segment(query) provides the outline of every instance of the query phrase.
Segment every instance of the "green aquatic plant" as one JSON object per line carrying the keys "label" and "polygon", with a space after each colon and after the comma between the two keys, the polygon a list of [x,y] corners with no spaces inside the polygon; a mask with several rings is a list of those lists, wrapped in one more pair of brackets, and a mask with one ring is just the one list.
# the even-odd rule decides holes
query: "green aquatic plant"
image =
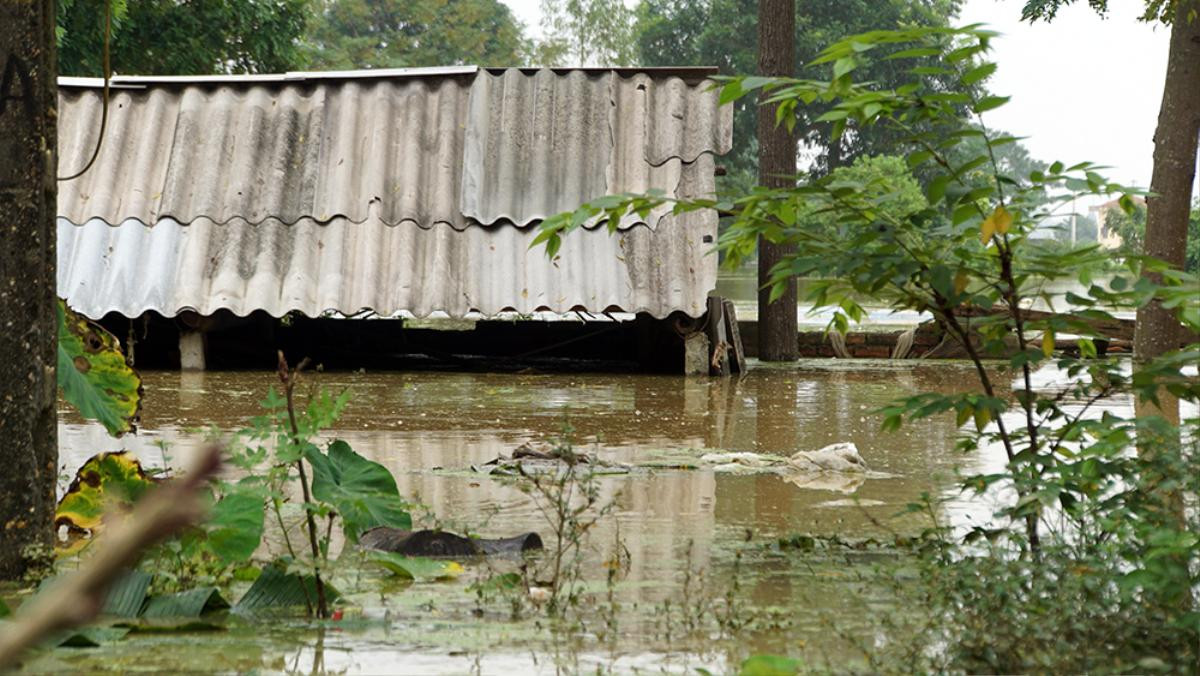
{"label": "green aquatic plant", "polygon": [[[1001,471],[964,476],[962,490],[993,496],[1000,505],[993,520],[961,532],[937,530],[946,543],[928,570],[951,571],[924,582],[939,589],[961,569],[952,563],[968,557],[984,582],[934,607],[941,621],[935,643],[976,648],[944,651],[951,669],[1078,669],[1080,652],[1136,664],[1148,646],[1172,646],[1167,665],[1195,664],[1200,638],[1200,617],[1193,592],[1200,584],[1200,525],[1194,503],[1199,492],[1195,426],[1164,418],[1174,399],[1200,403],[1200,382],[1190,370],[1200,363],[1200,344],[1192,344],[1131,368],[1129,361],[1105,350],[1120,338],[1118,313],[1158,302],[1176,312],[1181,330],[1200,331],[1200,278],[1150,258],[1129,256],[1104,284],[1098,273],[1112,270],[1111,255],[1097,246],[1047,247],[1038,242],[1049,222],[1076,199],[1114,195],[1127,212],[1143,192],[1106,180],[1095,165],[1055,163],[1019,176],[997,161],[998,150],[1018,140],[990,130],[985,115],[1008,101],[979,89],[997,67],[986,60],[994,33],[976,25],[958,29],[917,28],[859,34],[829,46],[812,65],[832,68],[833,79],[729,78],[720,89],[724,103],[752,95],[778,106],[778,123],[792,127],[805,107],[818,102],[828,110],[818,120],[832,124],[835,136],[883,126],[896,134],[909,167],[929,176],[923,208],[891,210],[895,187],[869,176],[831,175],[780,189],[760,188],[725,199],[668,199],[658,194],[608,196],[544,221],[536,241],[553,257],[570,231],[599,219],[613,231],[624,216],[670,205],[676,213],[715,208],[730,218],[717,247],[733,267],[752,255],[761,240],[787,245],[791,252],[769,272],[773,300],[798,276],[816,279],[807,290],[811,304],[834,311],[829,329],[841,333],[867,315],[859,299],[883,300],[896,309],[929,314],[943,335],[973,366],[977,388],[966,393],[918,393],[881,410],[888,432],[928,416],[954,415],[960,427],[962,451],[995,448],[1007,459]],[[992,623],[979,607],[1032,635],[1053,631],[1037,595],[1081,569],[1103,603],[1079,614],[1102,626],[1154,637],[1154,642],[1088,642],[1099,633],[1069,633],[1057,645],[1062,662],[1023,664],[1021,640],[999,646],[967,640],[975,625],[957,620],[976,617],[980,631]],[[854,79],[868,61],[925,61],[909,70],[910,82],[890,90]],[[987,563],[1036,568],[1044,585],[1011,580],[988,573]],[[1078,282],[1083,291],[1055,297],[1053,282]],[[1086,597],[1060,596],[1067,610]],[[1053,312],[1030,312],[1035,301]]]}
{"label": "green aquatic plant", "polygon": [[[400,497],[394,478],[385,467],[358,454],[344,441],[335,439],[318,446],[320,437],[336,420],[349,401],[349,390],[336,395],[321,389],[310,395],[303,409],[297,406],[296,386],[307,359],[292,370],[280,352],[278,372],[283,394],[271,388],[262,404],[266,414],[256,417],[239,436],[241,443],[230,459],[248,475],[236,484],[236,490],[259,491],[262,499],[245,502],[246,512],[262,517],[264,506],[274,518],[285,543],[288,564],[314,581],[312,594],[304,593],[309,612],[323,618],[329,616],[329,599],[325,589],[329,568],[332,528],[339,517],[347,542],[354,543],[365,530],[379,526],[408,530],[413,526],[407,503]],[[301,495],[302,529],[309,551],[295,545],[283,511],[293,498],[289,490],[298,486]],[[313,469],[311,479],[305,462]],[[318,527],[318,520],[323,520],[323,530]]]}

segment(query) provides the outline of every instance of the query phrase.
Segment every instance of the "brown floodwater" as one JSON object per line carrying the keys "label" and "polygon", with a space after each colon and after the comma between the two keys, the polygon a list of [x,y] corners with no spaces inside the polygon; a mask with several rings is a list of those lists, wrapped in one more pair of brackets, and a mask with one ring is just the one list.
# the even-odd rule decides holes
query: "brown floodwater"
{"label": "brown floodwater", "polygon": [[[974,471],[997,461],[955,451],[956,428],[952,416],[940,416],[885,434],[876,409],[898,398],[923,391],[954,392],[971,387],[973,372],[962,362],[919,363],[808,361],[782,367],[759,365],[741,379],[592,374],[382,373],[309,373],[300,388],[351,389],[352,401],[328,437],[341,438],[394,473],[401,493],[414,502],[417,522],[497,537],[535,530],[547,536],[547,523],[531,497],[511,482],[471,472],[470,468],[529,442],[536,445],[558,439],[569,424],[573,443],[605,460],[640,466],[664,457],[698,456],[716,450],[786,455],[839,442],[854,442],[873,473],[866,480],[798,485],[773,474],[720,474],[707,469],[645,469],[599,478],[602,494],[613,510],[588,531],[583,566],[602,587],[603,566],[619,541],[628,552],[628,568],[616,593],[624,621],[604,651],[596,647],[593,628],[549,640],[541,623],[513,622],[492,608],[476,619],[467,585],[488,572],[475,569],[456,582],[413,585],[391,594],[373,590],[352,598],[361,609],[362,627],[329,631],[301,623],[223,633],[217,637],[133,638],[93,651],[57,651],[32,665],[36,668],[198,668],[198,661],[218,669],[387,671],[415,673],[481,671],[670,670],[703,665],[722,670],[756,649],[844,658],[848,647],[827,629],[828,617],[838,616],[841,627],[869,627],[875,613],[888,603],[886,591],[866,589],[845,561],[818,570],[797,568],[764,545],[798,532],[858,538],[914,533],[929,525],[922,518],[896,515],[924,493],[952,497],[940,516],[959,523],[986,516],[987,509],[953,493],[955,470]],[[270,372],[144,373],[144,403],[139,433],[115,441],[65,407],[60,412],[60,458],[65,478],[96,452],[125,449],[135,452],[147,467],[182,466],[209,429],[229,433],[245,427],[276,377]],[[749,607],[787,615],[786,627],[760,623],[733,642],[670,637],[671,607],[681,608],[700,586],[713,596],[727,593],[733,576],[740,578],[735,590]],[[141,661],[117,659],[132,649]]]}

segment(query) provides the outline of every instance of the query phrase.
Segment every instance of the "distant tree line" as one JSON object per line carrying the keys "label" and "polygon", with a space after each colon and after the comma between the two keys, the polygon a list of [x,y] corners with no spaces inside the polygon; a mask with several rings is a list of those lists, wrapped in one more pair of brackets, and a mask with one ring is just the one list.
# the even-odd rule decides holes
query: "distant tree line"
{"label": "distant tree line", "polygon": [[[621,0],[541,0],[542,32],[535,39],[500,0],[113,0],[111,67],[125,74],[181,74],[242,73],[477,64],[481,65],[718,66],[724,74],[752,74],[756,67],[756,0],[644,0],[632,10]],[[872,30],[924,25],[945,26],[955,17],[962,0],[797,0],[796,71],[828,43],[851,34]],[[58,0],[59,71],[65,75],[100,76],[105,3],[96,0]],[[838,143],[829,143],[830,123],[816,119],[825,111],[814,105],[798,130],[810,169],[819,174],[852,164],[857,157],[900,153],[892,131],[880,128],[844,135]],[[752,104],[741,103],[736,113],[734,151],[723,160],[729,171],[723,182],[728,187],[749,186],[754,180],[756,149]],[[897,84],[902,71],[891,61],[870,66],[870,77],[886,85]],[[1016,143],[1008,149],[1016,161],[1028,161]]]}

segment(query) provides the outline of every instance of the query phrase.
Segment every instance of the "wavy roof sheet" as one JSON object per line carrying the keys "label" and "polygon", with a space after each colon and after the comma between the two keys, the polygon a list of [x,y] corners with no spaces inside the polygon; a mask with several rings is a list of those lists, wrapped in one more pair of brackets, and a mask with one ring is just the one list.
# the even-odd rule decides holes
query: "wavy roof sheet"
{"label": "wavy roof sheet", "polygon": [[[233,310],[240,315],[259,309],[273,313],[373,310],[385,315],[404,309],[415,314],[583,309],[699,313],[715,281],[716,258],[701,256],[715,230],[715,215],[671,217],[666,209],[621,223],[622,238],[587,231],[566,241],[557,267],[527,248],[539,220],[603,194],[661,189],[670,195],[704,195],[714,191],[713,156],[728,150],[732,133],[730,106],[720,106],[703,71],[524,70],[462,68],[382,72],[316,73],[210,78],[118,78],[111,95],[108,126],[96,165],[80,179],[59,184],[60,292],[86,314]],[[91,80],[60,81],[59,158],[64,171],[83,166],[95,145],[102,96]]]}
{"label": "wavy roof sheet", "polygon": [[695,317],[703,313],[706,293],[716,285],[716,264],[704,235],[715,231],[715,216],[695,213],[661,219],[658,231],[637,227],[611,236],[605,229],[578,230],[568,235],[556,259],[550,261],[541,248],[529,249],[536,230],[515,228],[391,228],[374,219],[358,224],[340,218],[322,226],[307,218],[289,226],[280,222],[215,224],[203,218],[185,226],[167,219],[150,228],[135,221],[114,228],[97,219],[79,227],[61,218],[58,223],[58,290],[72,308],[97,319],[112,311],[132,318],[151,310],[170,317],[189,309],[207,316],[223,308],[241,316],[261,309],[277,317],[295,309],[313,317],[331,309],[349,315],[366,308],[387,316],[405,310],[421,318],[439,310],[460,318],[475,310],[489,317],[508,310],[527,314],[543,310],[562,313],[572,310],[646,312],[660,318],[679,310]]}

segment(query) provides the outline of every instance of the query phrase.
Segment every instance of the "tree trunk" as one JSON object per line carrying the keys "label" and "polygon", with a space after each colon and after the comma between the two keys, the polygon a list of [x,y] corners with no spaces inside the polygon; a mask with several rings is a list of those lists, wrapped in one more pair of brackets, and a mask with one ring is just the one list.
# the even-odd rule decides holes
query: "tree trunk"
{"label": "tree trunk", "polygon": [[55,0],[0,0],[0,159],[0,396],[0,439],[4,440],[3,469],[0,473],[0,580],[21,576],[29,563],[30,545],[52,545],[57,471],[56,402],[55,224],[56,208],[55,163],[56,124]]}
{"label": "tree trunk", "polygon": [[[787,361],[798,359],[797,292],[795,279],[790,279],[785,293],[772,304],[768,284],[771,268],[794,252],[790,247],[778,245],[760,238],[758,244],[758,277],[760,288],[758,295],[758,357],[765,361]],[[795,68],[795,0],[759,0],[758,34],[759,74],[767,76],[792,76]],[[757,124],[759,147],[759,181],[762,186],[778,188],[794,187],[796,170],[796,138],[787,128],[776,124],[776,104],[759,106]]]}
{"label": "tree trunk", "polygon": [[[1200,0],[1180,0],[1173,19],[1165,84],[1156,131],[1151,186],[1152,195],[1148,198],[1144,253],[1180,269],[1184,266],[1189,215],[1200,133],[1200,17],[1189,21],[1189,13],[1200,11]],[[1181,325],[1171,311],[1155,301],[1138,310],[1134,344],[1136,361],[1145,362],[1179,346],[1183,333]],[[1149,275],[1157,281],[1158,275]]]}

